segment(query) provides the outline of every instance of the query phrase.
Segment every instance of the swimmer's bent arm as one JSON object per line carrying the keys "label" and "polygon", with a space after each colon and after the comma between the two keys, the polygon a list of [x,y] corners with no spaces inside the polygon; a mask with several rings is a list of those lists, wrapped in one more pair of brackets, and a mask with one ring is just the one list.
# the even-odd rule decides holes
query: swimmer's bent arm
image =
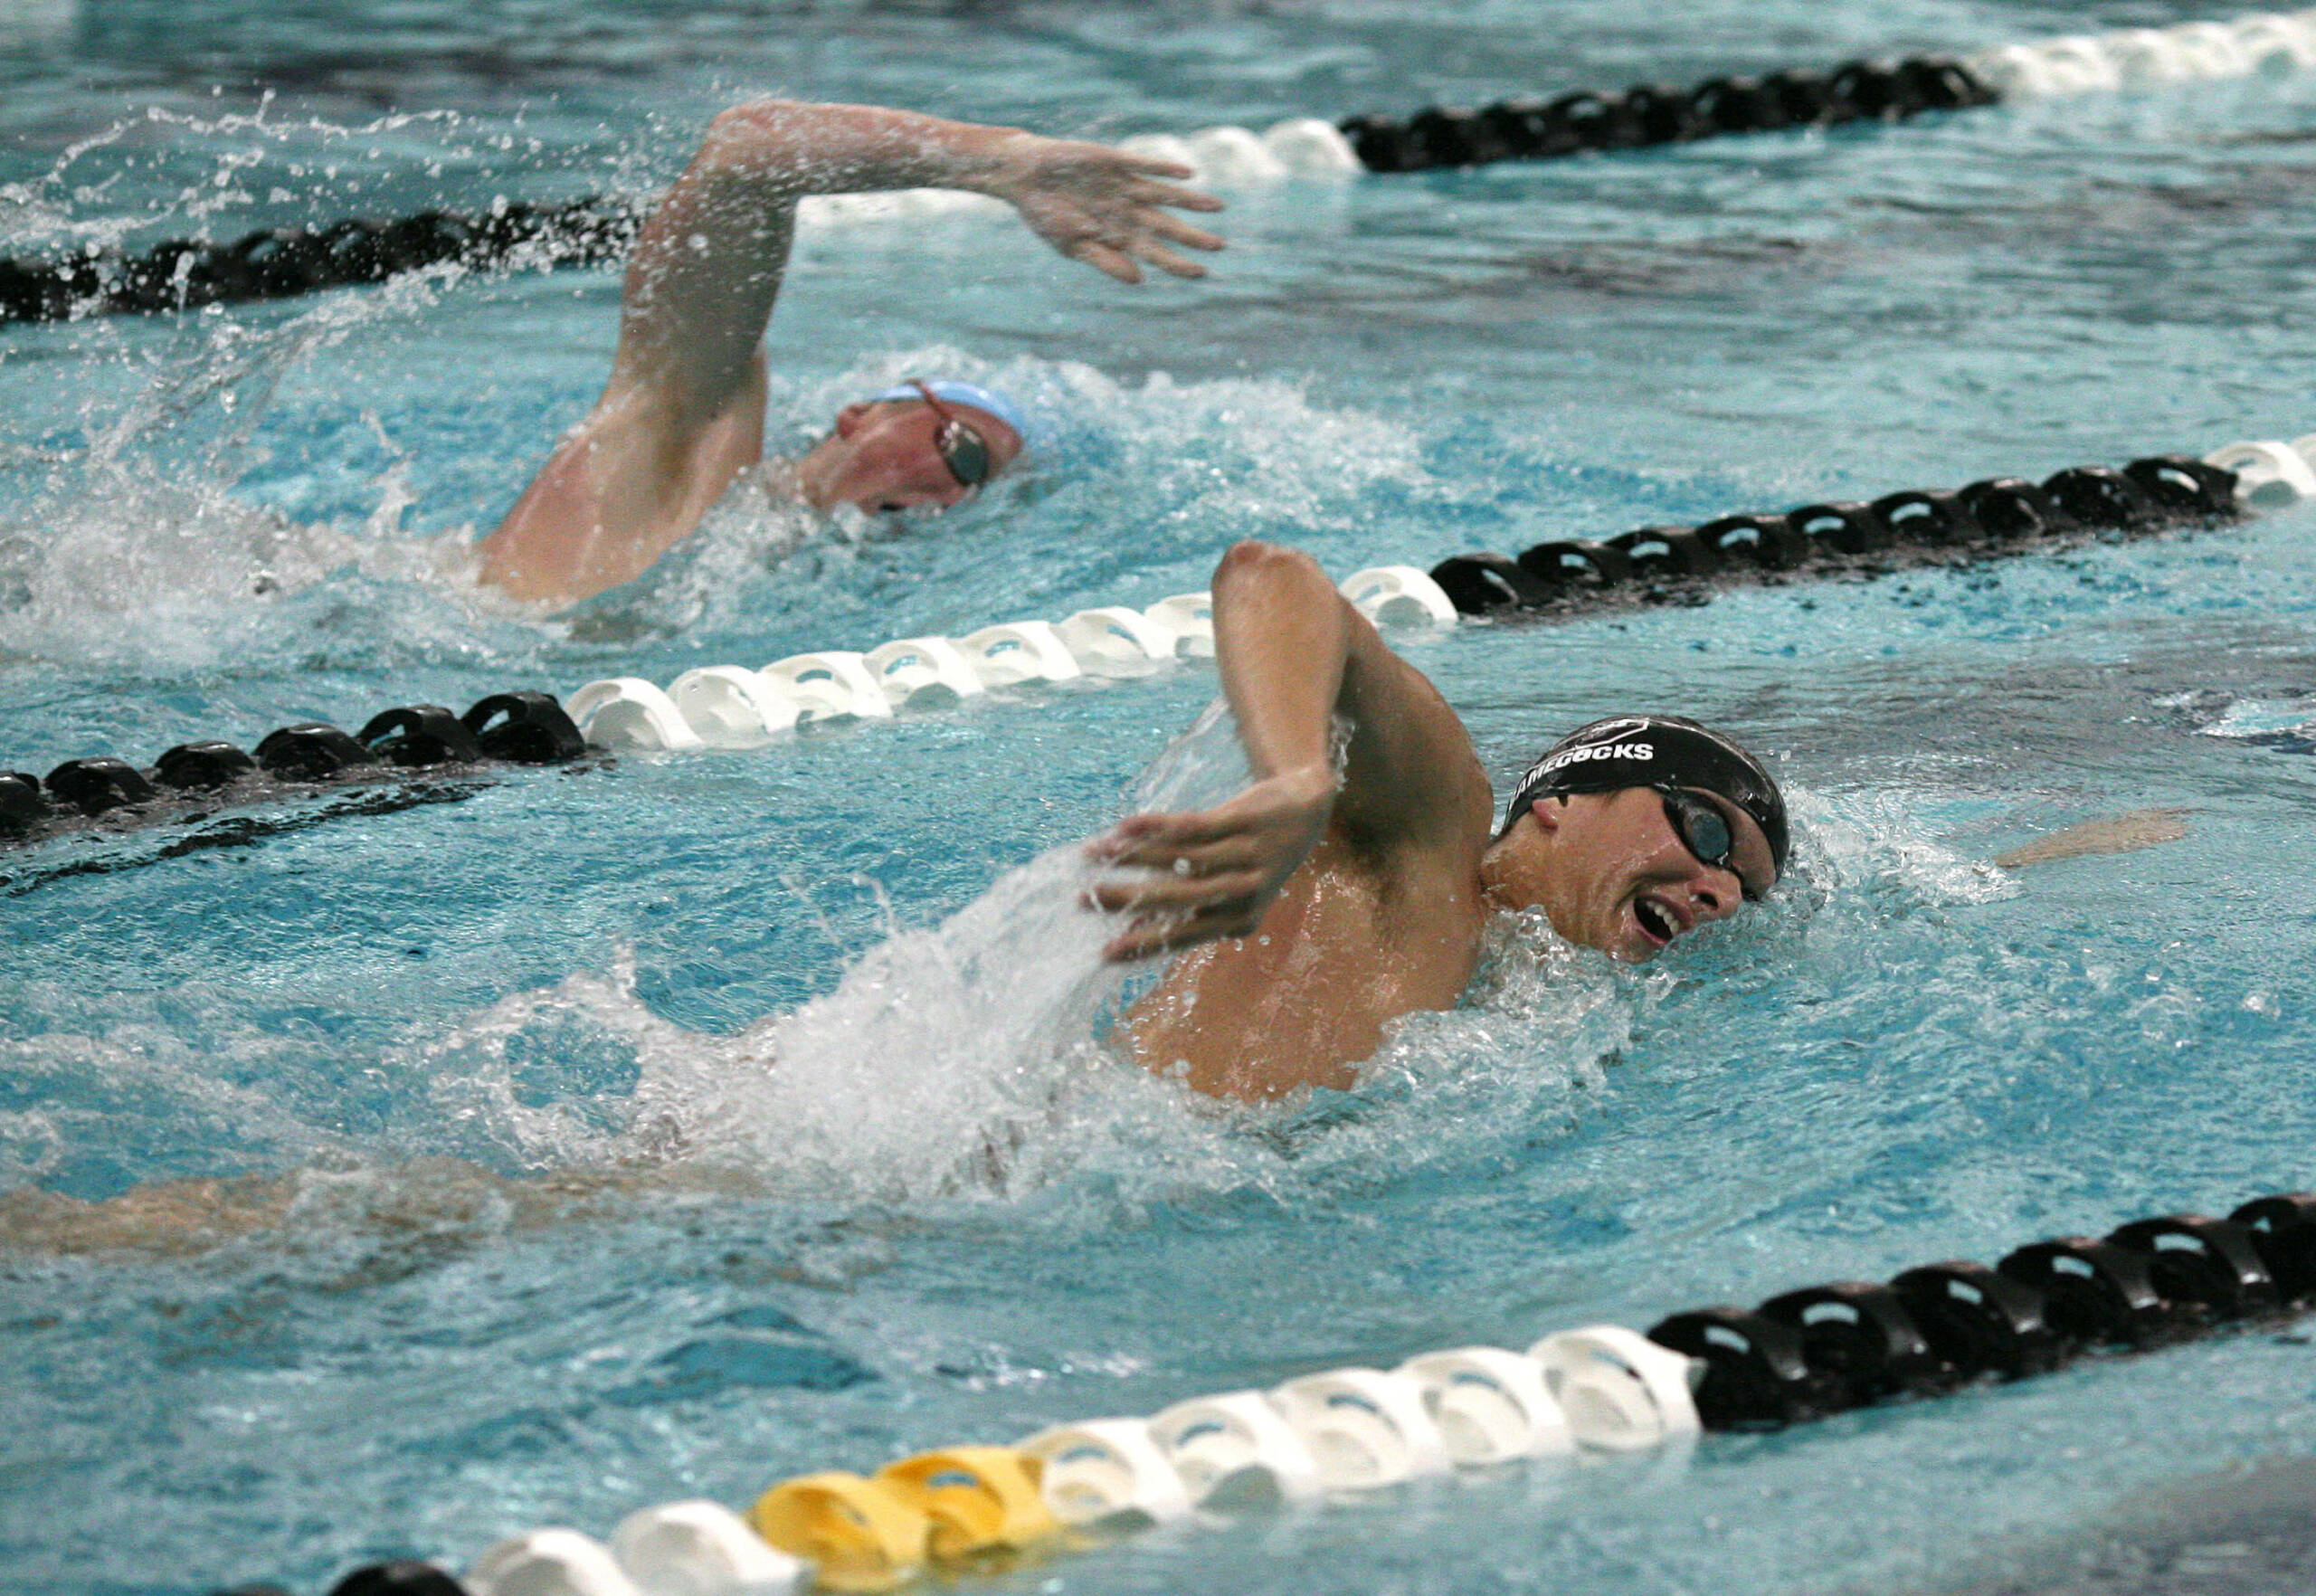
{"label": "swimmer's bent arm", "polygon": [[[1101,858],[1167,872],[1151,880],[1106,884],[1095,896],[1101,906],[1136,917],[1105,951],[1111,959],[1132,959],[1253,930],[1286,880],[1324,838],[1333,835],[1374,869],[1399,875],[1421,867],[1466,868],[1484,843],[1492,806],[1487,782],[1461,723],[1429,680],[1395,654],[1305,554],[1248,541],[1227,553],[1212,583],[1218,666],[1255,779],[1236,797],[1207,812],[1131,815],[1095,846]],[[1333,755],[1337,717],[1349,727],[1339,787]]]}
{"label": "swimmer's bent arm", "polygon": [[785,271],[799,199],[813,195],[925,186],[955,187],[1007,200],[1057,251],[1126,281],[1139,280],[1141,261],[1185,277],[1203,271],[1170,247],[1219,248],[1221,242],[1159,209],[1219,210],[1220,202],[1159,180],[1190,176],[1186,168],[1106,148],[882,108],[760,100],[717,116],[698,155],[647,222],[627,269],[620,339],[610,382],[592,413],[574,430],[482,548],[482,578],[519,598],[570,602],[634,578],[690,529],[738,473],[761,461],[766,389],[761,339]]}

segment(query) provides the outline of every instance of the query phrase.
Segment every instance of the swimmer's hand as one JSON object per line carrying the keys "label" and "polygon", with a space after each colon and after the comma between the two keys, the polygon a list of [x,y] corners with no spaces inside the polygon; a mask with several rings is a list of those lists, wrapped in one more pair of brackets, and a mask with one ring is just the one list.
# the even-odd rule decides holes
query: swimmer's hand
{"label": "swimmer's hand", "polygon": [[994,147],[995,170],[973,186],[1015,205],[1027,224],[1058,252],[1130,284],[1142,280],[1140,261],[1181,278],[1201,278],[1206,269],[1169,246],[1211,252],[1224,248],[1223,240],[1167,214],[1162,207],[1211,213],[1224,208],[1219,198],[1160,179],[1191,177],[1191,169],[1175,163],[1139,157],[1097,144],[1062,140],[1011,130]]}
{"label": "swimmer's hand", "polygon": [[2028,866],[2087,856],[2133,851],[2184,838],[2188,830],[2184,818],[2190,811],[2175,808],[2158,808],[2134,811],[2075,825],[2037,839],[1996,857],[1994,863],[2004,869],[2019,869]]}
{"label": "swimmer's hand", "polygon": [[1133,916],[1126,930],[1106,945],[1103,956],[1113,962],[1131,961],[1216,939],[1252,934],[1285,884],[1317,843],[1332,812],[1336,783],[1331,767],[1309,765],[1255,783],[1221,805],[1198,812],[1132,814],[1087,848],[1090,855],[1106,862],[1161,872],[1149,878],[1105,882],[1087,896],[1092,906]]}

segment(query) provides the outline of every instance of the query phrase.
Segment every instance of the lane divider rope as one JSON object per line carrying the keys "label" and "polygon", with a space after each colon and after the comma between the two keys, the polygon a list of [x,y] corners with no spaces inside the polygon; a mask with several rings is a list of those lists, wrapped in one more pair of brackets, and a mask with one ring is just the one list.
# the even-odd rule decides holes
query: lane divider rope
{"label": "lane divider rope", "polygon": [[[1825,501],[1779,513],[1727,515],[1694,527],[1649,527],[1600,540],[1552,540],[1512,556],[1484,553],[1450,556],[1427,573],[1408,565],[1368,567],[1342,583],[1343,594],[1379,626],[1447,626],[1463,617],[1567,616],[1618,603],[1698,603],[1732,583],[1785,581],[1812,575],[1878,575],[1908,564],[1951,563],[2030,553],[2096,534],[2140,535],[2316,498],[2316,432],[2295,440],[2233,442],[2202,459],[2154,455],[2121,467],[2072,467],[2038,484],[2014,478],[1989,478],[1955,490],[1905,490],[1866,502]],[[758,670],[731,664],[692,669],[664,688],[635,676],[593,680],[573,693],[567,708],[589,742],[607,748],[667,752],[767,747],[803,725],[842,719],[892,721],[898,711],[953,707],[996,689],[1084,679],[1131,679],[1213,651],[1210,594],[1184,593],[1139,610],[1115,604],[1080,611],[1059,622],[1007,622],[956,638],[916,635],[859,651],[828,650],[792,655]]]}
{"label": "lane divider rope", "polygon": [[[801,724],[844,718],[888,721],[902,708],[948,707],[998,689],[1089,678],[1121,679],[1150,675],[1185,657],[1210,657],[1214,648],[1210,594],[1169,596],[1144,609],[1107,605],[1077,612],[1058,622],[1030,620],[993,624],[962,637],[921,636],[895,640],[865,651],[821,651],[790,656],[758,670],[717,665],[687,671],[664,689],[639,677],[591,681],[572,695],[567,708],[590,742],[608,747],[672,751],[764,746]],[[1429,575],[1411,566],[1380,566],[1357,572],[1340,585],[1346,598],[1380,626],[1453,625],[1458,614],[1448,596]]]}
{"label": "lane divider rope", "polygon": [[[1512,97],[1478,109],[1433,106],[1406,117],[1292,118],[1263,130],[1218,126],[1186,135],[1137,135],[1123,147],[1186,164],[1202,183],[1238,186],[1558,157],[1865,120],[1884,122],[2024,100],[2316,69],[2316,10],[2075,35],[2001,46],[1959,57],[1934,55],[1752,75],[1717,75],[1687,89],[1646,83],[1620,91],[1576,91],[1548,100]],[[170,239],[137,252],[99,250],[53,261],[0,259],[0,323],[69,320],[101,314],[167,312],[372,284],[424,268],[597,266],[620,259],[631,245],[646,213],[632,198],[596,195],[558,204],[500,203],[483,214],[436,209],[386,221],[354,217],[318,226],[261,228],[227,243]],[[922,222],[944,212],[1002,204],[982,195],[933,189],[809,198],[799,210],[809,227]]]}
{"label": "lane divider rope", "polygon": [[[913,635],[859,652],[825,649],[787,657],[760,669],[715,665],[686,671],[666,689],[632,676],[588,682],[564,705],[544,691],[492,694],[460,716],[440,706],[405,705],[376,715],[356,733],[310,721],[275,729],[249,752],[215,739],[176,746],[143,769],[111,755],[67,760],[45,776],[0,769],[0,848],[81,832],[112,834],[127,825],[205,819],[221,805],[302,796],[404,771],[569,762],[593,749],[674,752],[767,747],[815,721],[891,721],[898,711],[954,706],[1011,687],[1147,676],[1213,651],[1210,594],[1175,594],[1145,607],[1093,606],[1056,622],[1030,620],[993,624],[960,638]],[[1810,574],[1877,575],[1911,563],[1959,562],[2028,553],[2100,533],[2132,535],[2316,499],[2316,432],[2294,440],[2234,442],[2199,461],[2172,455],[2058,472],[2041,484],[1996,477],[1954,490],[1904,490],[1868,503],[1829,501],[1778,514],[1725,516],[1694,527],[1649,527],[1599,541],[1556,539],[1509,557],[1486,553],[1452,556],[1427,573],[1408,565],[1371,566],[1341,584],[1346,598],[1380,626],[1451,626],[1461,617],[1563,617],[1614,603],[1701,603],[1732,581],[1779,582]]]}
{"label": "lane divider rope", "polygon": [[2316,10],[2075,35],[1998,47],[1962,56],[1924,55],[1891,62],[1853,62],[1823,72],[1792,69],[1759,76],[1715,76],[1687,90],[1642,83],[1621,92],[1580,91],[1544,100],[1512,98],[1481,108],[1432,107],[1409,117],[1362,116],[1341,124],[1362,164],[1372,171],[1403,172],[1543,158],[1685,142],[1710,137],[1836,126],[1859,120],[1901,121],[1927,111],[1951,111],[2019,100],[2316,69]]}
{"label": "lane divider rope", "polygon": [[203,739],[168,748],[147,768],[109,755],[67,760],[42,776],[0,769],[0,845],[22,844],[73,832],[115,832],[125,823],[204,818],[222,805],[314,796],[320,792],[379,782],[403,772],[470,767],[491,763],[548,765],[578,761],[588,752],[580,730],[552,696],[536,690],[490,694],[460,716],[439,705],[406,705],[381,711],[354,734],[323,722],[300,722],[274,729],[248,752],[223,740]]}
{"label": "lane divider rope", "polygon": [[1429,573],[1464,614],[1526,611],[1564,613],[1616,603],[1697,603],[1730,581],[1779,582],[1810,574],[1878,575],[1902,565],[1948,564],[2034,552],[2102,534],[2140,536],[2190,523],[2231,518],[2249,507],[2293,502],[2316,486],[2316,472],[2298,446],[2264,441],[2230,445],[2202,461],[2178,455],[2147,456],[2118,469],[2094,465],[2066,469],[2038,483],[2014,477],[1986,478],[1958,489],[1906,489],[1870,501],[1822,501],[1776,513],[1733,513],[1692,527],[1650,526],[1599,540],[1558,539],[1533,546],[1511,557],[1488,552],[1450,556]]}
{"label": "lane divider rope", "polygon": [[1701,1432],[1774,1430],[1882,1402],[1928,1398],[2288,1318],[2316,1305],[2316,1192],[2254,1198],[2224,1220],[2187,1212],[2127,1222],[2102,1238],[2066,1236],[2020,1246],[1992,1267],[1955,1259],[1907,1270],[1885,1283],[1839,1281],[1782,1293],[1751,1308],[1719,1305],[1672,1313],[1646,1333],[1604,1324],[1545,1335],[1523,1353],[1482,1345],[1420,1354],[1391,1369],[1343,1368],[1178,1403],[1148,1419],[1112,1417],[1052,1426],[1010,1446],[965,1445],[918,1453],[864,1476],[834,1470],[776,1483],[743,1516],[709,1501],[647,1507],[623,1520],[606,1544],[568,1526],[536,1529],[498,1543],[475,1558],[462,1582],[422,1562],[369,1565],[339,1581],[330,1596],[752,1596],[805,1588],[869,1592],[997,1566],[1026,1549],[1086,1550],[1156,1525],[1218,1520],[1482,1468],[1584,1466],[1620,1455],[1656,1452],[1677,1466]]}

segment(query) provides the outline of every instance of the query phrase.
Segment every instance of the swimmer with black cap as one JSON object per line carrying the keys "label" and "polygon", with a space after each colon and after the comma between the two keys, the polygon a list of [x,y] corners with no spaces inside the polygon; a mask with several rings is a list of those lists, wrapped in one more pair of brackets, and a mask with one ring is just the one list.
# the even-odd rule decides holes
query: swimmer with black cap
{"label": "swimmer with black cap", "polygon": [[480,579],[519,599],[566,604],[635,579],[683,538],[735,483],[749,478],[823,512],[845,504],[878,513],[959,504],[1013,463],[1033,439],[1030,419],[1011,398],[986,386],[932,373],[843,407],[825,437],[794,461],[766,461],[763,449],[769,380],[762,340],[789,257],[798,202],[808,195],[940,186],[1003,198],[1056,251],[1128,284],[1140,281],[1144,264],[1188,279],[1204,271],[1180,251],[1220,249],[1222,241],[1169,213],[1219,211],[1221,202],[1169,181],[1190,176],[1187,167],[1106,147],[880,108],[763,100],[719,114],[694,160],[646,222],[627,267],[620,338],[610,382],[591,413],[572,431],[480,549]]}
{"label": "swimmer with black cap", "polygon": [[1637,963],[1770,892],[1786,867],[1791,841],[1782,796],[1761,763],[1724,736],[1677,717],[1636,716],[1593,722],[1557,743],[1527,772],[1497,828],[1489,783],[1464,726],[1430,682],[1395,653],[1305,555],[1249,542],[1225,556],[1213,583],[1218,666],[1254,779],[1234,798],[1205,812],[1134,814],[1090,846],[1098,858],[1144,870],[1103,883],[1093,900],[1126,918],[1106,951],[1116,961],[1180,954],[1125,1020],[1121,1035],[1144,1065],[1214,1095],[1259,1100],[1313,1086],[1347,1088],[1400,1017],[1453,1005],[1476,973],[1488,921],[1501,912],[1539,911],[1561,938]]}

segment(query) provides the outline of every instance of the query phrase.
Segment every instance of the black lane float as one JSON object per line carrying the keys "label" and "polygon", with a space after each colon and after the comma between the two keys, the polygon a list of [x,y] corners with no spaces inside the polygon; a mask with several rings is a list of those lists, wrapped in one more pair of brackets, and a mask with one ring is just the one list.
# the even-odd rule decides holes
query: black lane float
{"label": "black lane float", "polygon": [[65,761],[43,777],[23,772],[0,772],[0,847],[69,834],[111,832],[157,822],[205,819],[223,805],[308,796],[334,788],[378,784],[408,772],[452,773],[489,764],[548,765],[572,762],[588,753],[588,745],[552,694],[528,690],[491,694],[459,715],[441,706],[419,705],[393,708],[373,717],[356,734],[320,722],[301,722],[272,730],[250,752],[219,739],[195,741],[166,749],[145,770],[109,755]]}
{"label": "black lane float", "polygon": [[1884,1401],[1936,1396],[1989,1380],[2008,1381],[2048,1372],[2080,1359],[2147,1351],[2226,1330],[2275,1324],[2316,1306],[2316,1193],[2296,1192],[2253,1199],[2224,1219],[2186,1212],[2129,1222],[2101,1239],[2070,1235],[2018,1247],[1992,1267],[1954,1260],[1907,1270],[1885,1284],[1842,1282],[1784,1293],[1751,1309],[1716,1306],[1673,1314],[1649,1330],[1648,1338],[1705,1363],[1694,1394],[1700,1420],[1708,1430],[1765,1430]]}
{"label": "black lane float", "polygon": [[1552,540],[1533,546],[1513,556],[1486,552],[1451,556],[1429,573],[1464,615],[1561,615],[1617,604],[1700,603],[1722,584],[1777,583],[1813,575],[1878,575],[1910,566],[1958,564],[2042,550],[2099,535],[2138,535],[2239,517],[2235,472],[2189,457],[2164,454],[2135,460],[2119,469],[2088,465],[2059,471],[2040,483],[2013,477],[1989,478],[1953,490],[1904,490],[1872,500],[1817,502],[1780,513],[1728,515],[1694,526],[1650,526],[1598,540]]}
{"label": "black lane float", "polygon": [[1432,107],[1403,118],[1360,115],[1338,124],[1362,165],[1373,172],[1396,173],[1559,157],[1693,141],[1709,137],[1906,119],[1926,111],[1964,109],[1998,103],[1998,94],[1951,56],[1918,56],[1894,62],[1855,61],[1827,71],[1784,71],[1760,77],[1715,75],[1689,89],[1643,83],[1619,92],[1576,91],[1549,100],[1514,98],[1477,108]]}
{"label": "black lane float", "polygon": [[555,206],[516,204],[479,215],[434,209],[394,220],[347,219],[313,228],[261,228],[226,243],[170,239],[137,252],[106,251],[54,261],[0,260],[0,323],[62,321],[95,315],[181,311],[213,305],[291,298],[337,288],[379,283],[410,271],[448,263],[479,269],[524,260],[552,266],[593,266],[622,258],[644,220],[633,206],[616,198],[592,196]]}
{"label": "black lane float", "polygon": [[[1647,1333],[1650,1340],[1700,1362],[1693,1396],[1704,1429],[1720,1432],[1772,1430],[1871,1405],[1920,1400],[2051,1372],[2083,1358],[2122,1356],[2219,1333],[2276,1325],[2316,1306],[2316,1193],[2295,1192],[2247,1201],[2224,1220],[2189,1211],[2131,1221],[2099,1238],[2066,1236],[2020,1246],[1992,1266],[1956,1259],[1905,1270],[1885,1283],[1840,1281],[1782,1292],[1752,1308],[1717,1305],[1673,1313]],[[403,1560],[358,1567],[333,1585],[328,1596],[468,1596],[460,1580],[429,1563]],[[250,1583],[212,1596],[289,1596],[277,1585]]]}
{"label": "black lane float", "polygon": [[[224,243],[170,239],[137,252],[105,251],[53,261],[0,259],[0,323],[59,321],[106,314],[170,312],[218,304],[283,299],[343,287],[380,283],[403,272],[447,263],[482,269],[518,261],[538,266],[593,266],[616,260],[633,243],[645,215],[631,200],[596,195],[557,205],[507,204],[479,215],[436,208],[390,221],[353,217],[316,227],[264,227]],[[1792,69],[1761,76],[1716,75],[1688,88],[1644,83],[1621,91],[1577,91],[1550,99],[1508,98],[1477,109],[1432,106],[1405,117],[1356,115],[1337,124],[1362,165],[1373,173],[1392,174],[1633,149],[1722,136],[1908,118],[1998,103],[1998,94],[1956,59],[1932,54],[1893,62],[1856,61],[1826,71]]]}

